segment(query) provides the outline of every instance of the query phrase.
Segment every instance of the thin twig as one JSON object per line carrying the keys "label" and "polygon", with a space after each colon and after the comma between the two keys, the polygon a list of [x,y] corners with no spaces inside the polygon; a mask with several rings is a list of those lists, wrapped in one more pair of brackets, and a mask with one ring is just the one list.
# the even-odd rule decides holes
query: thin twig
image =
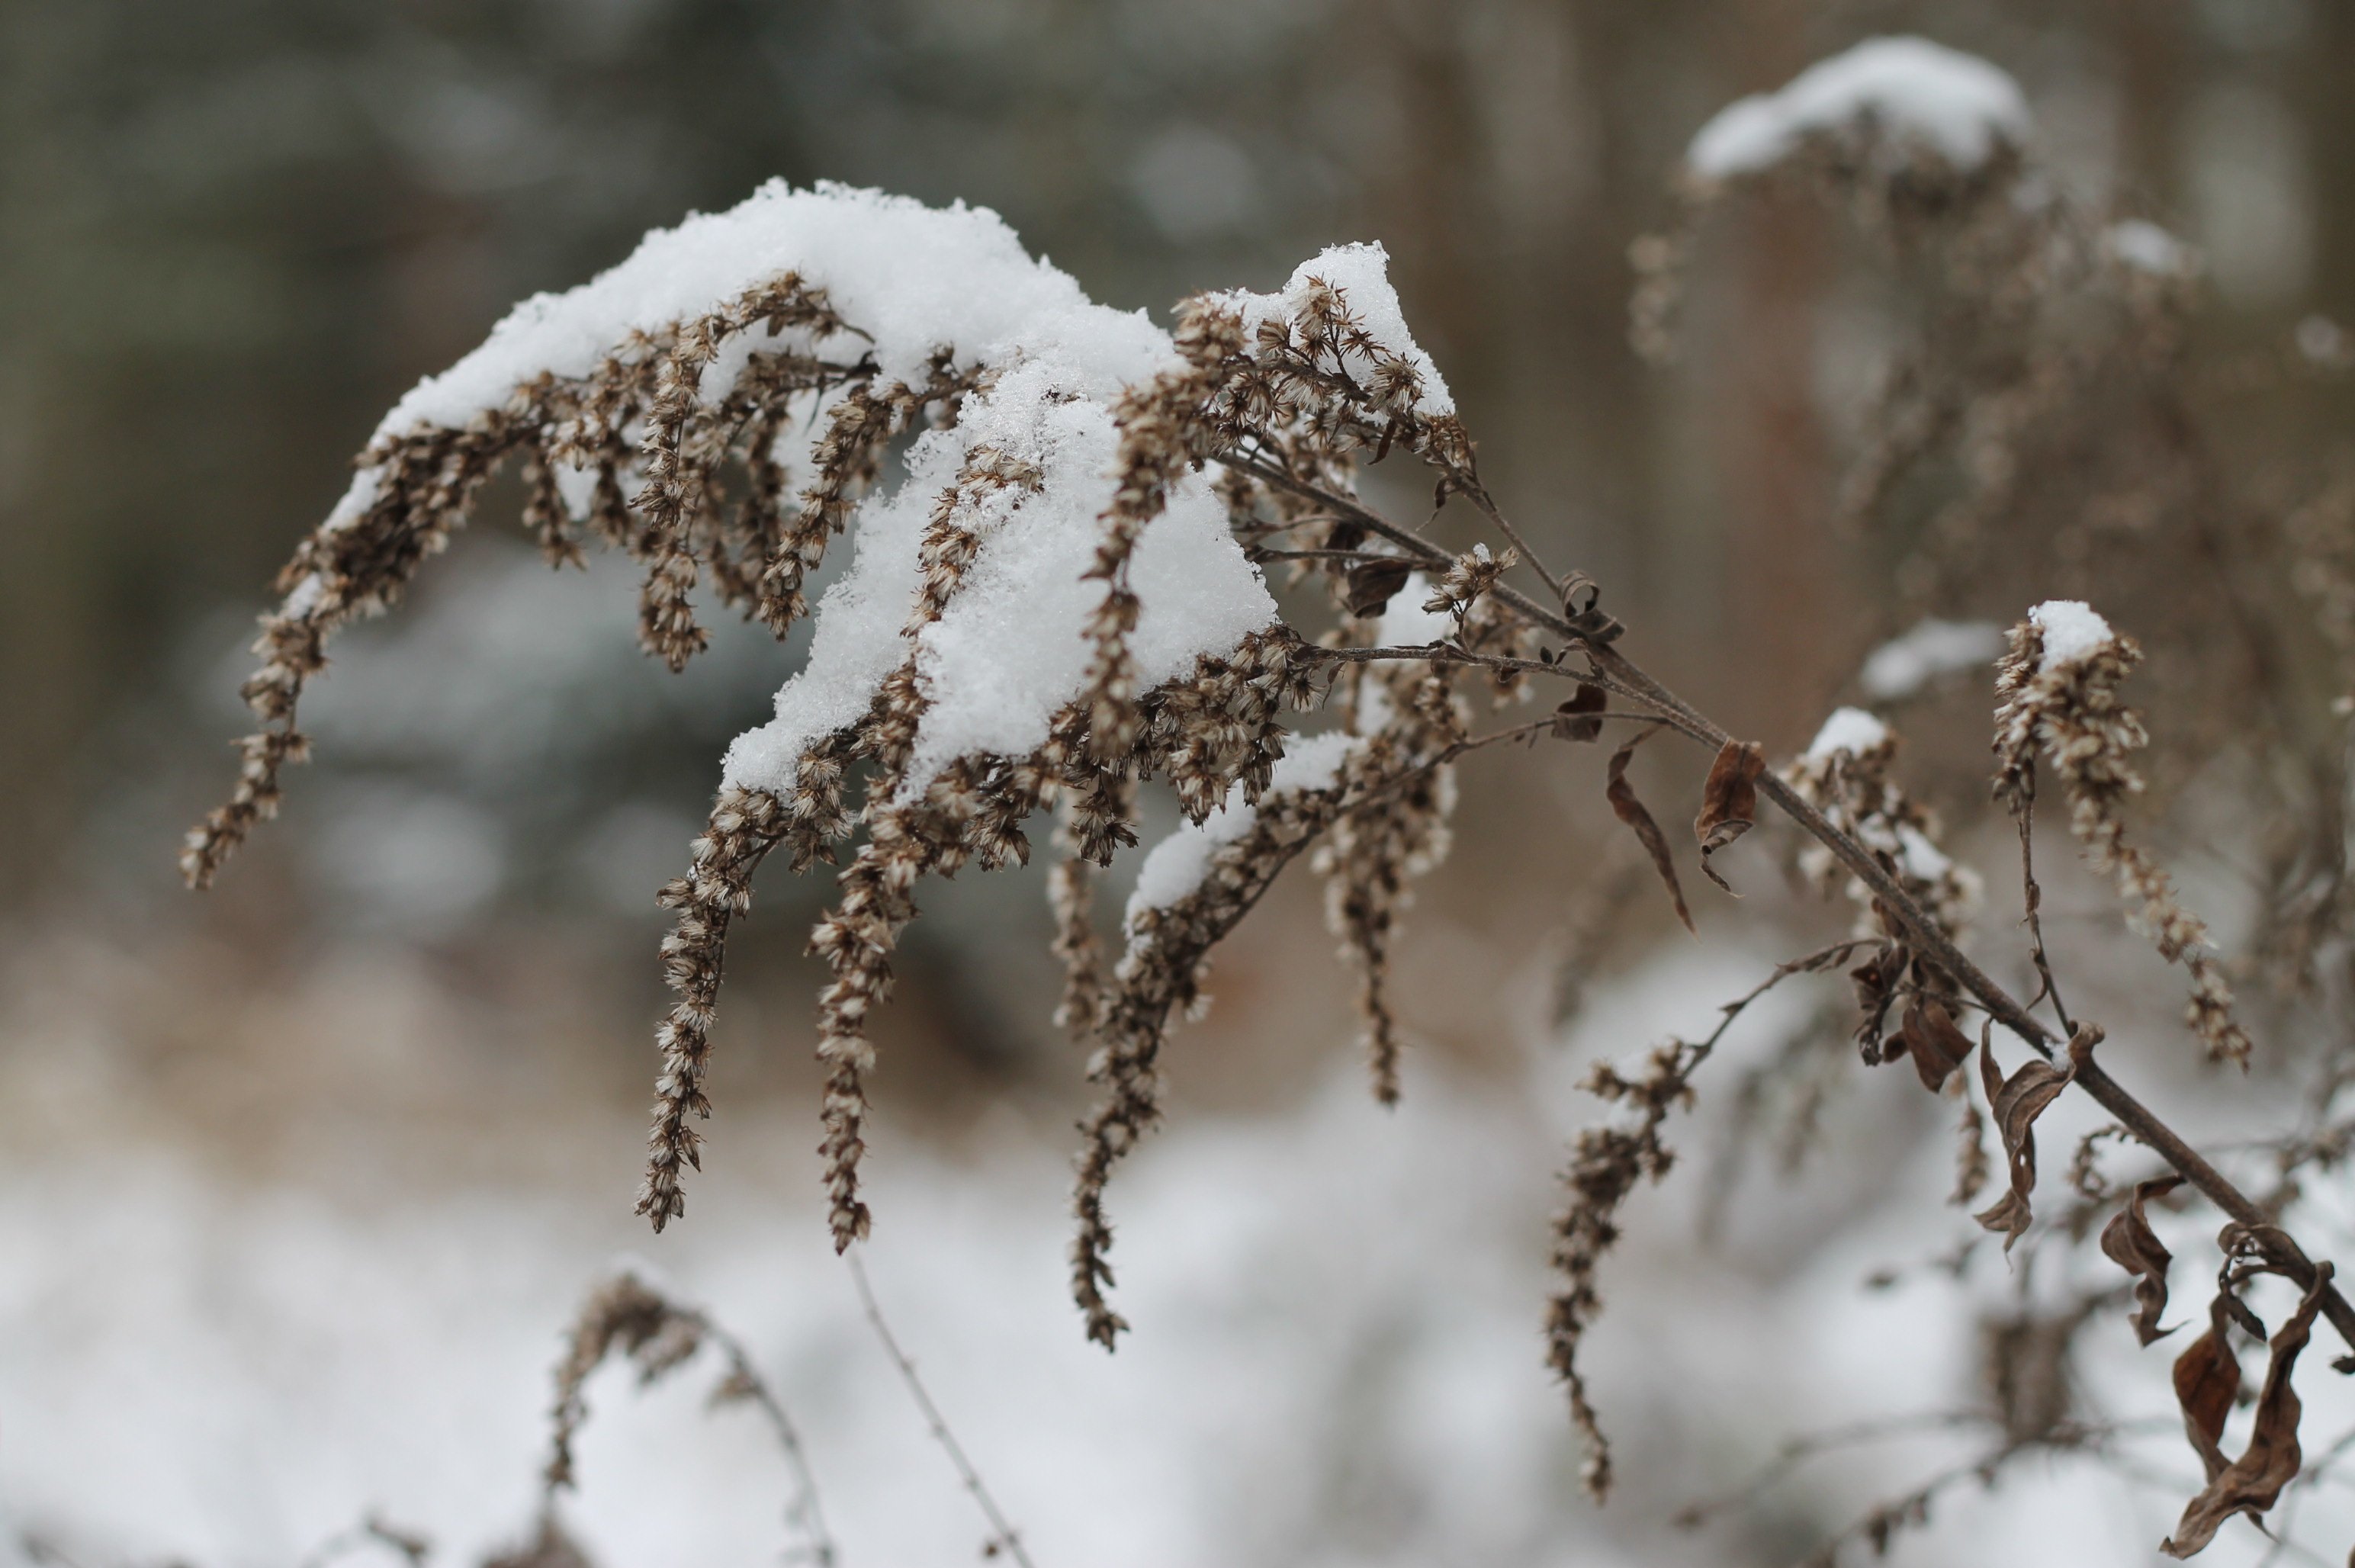
{"label": "thin twig", "polygon": [[378,1515],[370,1514],[357,1525],[349,1526],[319,1543],[302,1561],[300,1568],[327,1568],[359,1548],[371,1542],[389,1547],[413,1566],[423,1563],[432,1547],[421,1534],[386,1524]]}
{"label": "thin twig", "polygon": [[1255,560],[1265,561],[1342,560],[1359,564],[1398,560],[1402,558],[1380,552],[1351,549],[1277,549],[1246,543],[1245,549]]}
{"label": "thin twig", "polygon": [[817,1568],[833,1568],[838,1561],[838,1550],[825,1521],[815,1474],[797,1430],[783,1404],[759,1374],[742,1343],[706,1317],[702,1320],[707,1334],[720,1347],[730,1364],[730,1389],[751,1401],[767,1419],[794,1477],[795,1489],[786,1507],[786,1520],[803,1534],[807,1543],[800,1554]]}
{"label": "thin twig", "polygon": [[1563,581],[1549,569],[1533,548],[1502,513],[1484,488],[1476,484],[1466,494],[1467,497],[1519,552],[1522,558],[1546,583],[1550,591],[1558,601],[1561,596]]}
{"label": "thin twig", "polygon": [[1726,1491],[1686,1506],[1675,1514],[1671,1522],[1683,1529],[1696,1529],[1714,1515],[1757,1499],[1810,1458],[1842,1448],[1878,1441],[1888,1436],[1997,1424],[1984,1411],[1948,1411],[1874,1419],[1785,1438],[1772,1457],[1744,1481]]}
{"label": "thin twig", "polygon": [[[1960,949],[1864,846],[1829,821],[1770,768],[1755,780],[1760,793],[1827,848],[1873,893],[1923,953],[1952,975],[1995,1019],[2049,1061],[2066,1044]],[[2314,1284],[2314,1263],[2262,1208],[2089,1056],[2078,1066],[2071,1079],[2229,1217],[2280,1239],[2284,1254],[2273,1261],[2301,1288]],[[1609,643],[1581,633],[1565,619],[1500,582],[1491,593],[1530,623],[1578,642],[1596,669],[1657,709],[1669,726],[1715,750],[1732,741],[1730,732],[1662,685]],[[1320,500],[1436,564],[1445,554],[1361,506],[1245,459],[1252,473]],[[2320,1309],[2350,1349],[2355,1351],[2355,1308],[2335,1285],[2325,1284]],[[2355,1354],[2333,1363],[2341,1371],[2355,1371]]]}
{"label": "thin twig", "polygon": [[2040,976],[2043,997],[2049,999],[2065,1034],[2073,1037],[2077,1029],[2067,1009],[2048,959],[2041,920],[2041,889],[2034,875],[2032,851],[2034,773],[2031,767],[2013,809],[2020,845],[2025,923],[2029,929],[2032,958]]}
{"label": "thin twig", "polygon": [[985,1544],[985,1556],[1005,1552],[1021,1568],[1034,1568],[1016,1531],[1004,1515],[924,1386],[911,1358],[903,1350],[883,1316],[856,1248],[843,1253],[868,1320],[917,1404],[933,1437],[950,1459],[966,1490],[974,1498],[993,1531]]}

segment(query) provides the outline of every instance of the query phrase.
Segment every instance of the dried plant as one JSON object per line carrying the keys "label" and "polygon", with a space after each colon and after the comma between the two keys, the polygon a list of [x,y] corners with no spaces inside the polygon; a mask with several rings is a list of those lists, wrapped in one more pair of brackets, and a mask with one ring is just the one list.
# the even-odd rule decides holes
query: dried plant
{"label": "dried plant", "polygon": [[[2179,390],[2192,264],[2156,230],[2089,220],[2039,167],[2019,91],[1987,64],[1902,39],[1869,45],[1721,115],[1693,144],[1679,228],[1638,248],[1637,343],[1665,355],[1677,285],[1713,208],[1798,174],[1841,197],[1933,304],[1867,423],[1841,503],[1847,526],[1901,533],[1894,613],[1967,615],[1998,604],[2016,625],[1996,676],[1993,792],[2019,833],[2025,936],[2003,957],[2040,981],[2022,1000],[1969,951],[1985,889],[1902,774],[1894,730],[1872,712],[1840,709],[1805,754],[1779,764],[1639,667],[1590,578],[1551,571],[1486,487],[1445,381],[1409,332],[1379,248],[1340,247],[1303,265],[1281,291],[1189,299],[1170,334],[1092,304],[984,211],[935,211],[862,191],[764,189],[738,209],[650,237],[632,261],[574,293],[534,302],[388,416],[345,500],[286,568],[248,697],[263,720],[230,800],[189,839],[187,875],[201,885],[279,797],[281,767],[304,752],[294,709],[335,629],[390,604],[507,456],[524,461],[528,526],[559,563],[593,538],[643,561],[642,641],[675,668],[702,646],[698,586],[782,635],[836,533],[856,556],[815,608],[813,648],[767,723],[730,748],[709,826],[663,900],[678,916],[662,958],[672,989],[641,1211],[657,1229],[684,1213],[684,1172],[699,1167],[710,1032],[729,927],[780,845],[796,873],[847,859],[811,944],[831,974],[817,1005],[829,1236],[839,1251],[864,1238],[873,1014],[927,877],[1025,862],[1030,818],[1052,808],[1062,861],[1050,879],[1065,1024],[1091,1039],[1071,1279],[1089,1338],[1115,1346],[1108,1179],[1161,1116],[1163,1051],[1216,952],[1292,860],[1309,853],[1357,987],[1378,1099],[1403,1093],[1403,1039],[1390,978],[1410,880],[1445,853],[1456,763],[1508,742],[1580,747],[1614,734],[1601,788],[1689,929],[1678,847],[1627,776],[1637,746],[1672,734],[1705,761],[1689,850],[1711,885],[1732,893],[1723,858],[1771,805],[1805,836],[1798,869],[1854,906],[1850,935],[1778,967],[1703,1040],[1664,1043],[1636,1071],[1598,1066],[1587,1086],[1618,1113],[1572,1143],[1546,1334],[1599,1500],[1614,1480],[1603,1417],[1581,1368],[1630,1196],[1674,1166],[1668,1133],[1728,1028],[1770,987],[1842,970],[1864,1062],[1909,1061],[1924,1091],[1960,1104],[1959,1203],[1988,1182],[1987,1128],[2002,1151],[2000,1196],[1975,1218],[2022,1258],[2092,1237],[2125,1276],[2059,1313],[2029,1307],[1988,1328],[1988,1455],[1889,1503],[1839,1539],[1882,1548],[1947,1486],[2040,1449],[2107,1453],[2121,1429],[2072,1416],[2068,1363],[2078,1334],[2131,1295],[2137,1339],[2159,1339],[2173,1256],[2148,1223],[2153,1202],[2205,1200],[2225,1221],[2211,1328],[2176,1362],[2174,1389],[2209,1478],[2166,1549],[2189,1555],[2235,1512],[2261,1518],[2301,1471],[2291,1370],[2318,1316],[2355,1349],[2355,1311],[2291,1232],[2295,1172],[2344,1157],[2333,1072],[2309,1127],[2276,1148],[2280,1192],[2254,1198],[2111,1074],[2104,1028],[2066,1008],[2039,922],[2032,807],[2040,767],[2060,778],[2075,838],[2162,955],[2191,976],[2188,1024],[2214,1060],[2252,1059],[2220,955],[2130,819],[2147,801],[2143,721],[2118,697],[2138,649],[2083,602],[2044,597],[2085,580],[2102,538],[2135,539],[2101,598],[2139,613],[2154,575],[2211,568],[2225,613],[2165,690],[2171,714],[2266,671],[2261,722],[2298,764],[2268,918],[2316,954],[2339,939],[2350,902],[2335,859],[2340,764],[2251,596],[2278,586],[2213,570],[2217,462],[2190,432]],[[657,1376],[711,1339],[709,1324],[625,1280],[591,1305],[561,1381],[550,1488],[568,1482],[581,1379],[615,1345]],[[2159,1170],[2113,1189],[2089,1140],[2072,1167],[2075,1205],[2039,1216],[2036,1123],[2066,1093],[2088,1095]],[[2264,1333],[2239,1292],[2268,1272],[2302,1292],[2271,1346],[2254,1435],[2236,1459],[2219,1446],[2240,1376],[2230,1336]],[[1113,962],[1092,916],[1092,877],[1137,839],[1138,789],[1166,783],[1187,820],[1143,858]],[[1408,458],[1484,539],[1451,550],[1359,494],[1360,465]],[[2138,421],[2069,486],[2031,485],[2064,424],[2126,406]],[[1323,624],[1280,620],[1262,571],[1281,565],[1325,590]],[[2348,556],[2346,509],[2313,506],[2292,529],[2312,561]],[[1992,652],[1959,620],[1908,654],[1917,667],[1961,667]],[[1553,685],[1544,718],[1483,729],[1477,697],[1517,701]],[[2343,643],[2345,597],[2318,568],[2298,590]],[[1020,1549],[958,1456],[1002,1550]],[[1908,486],[1944,464],[1953,482],[1926,503]],[[1334,716],[1303,735],[1285,718],[1323,707]],[[2156,427],[2176,432],[2160,462],[2140,442]],[[904,477],[879,483],[902,441]]]}
{"label": "dried plant", "polygon": [[833,1568],[839,1552],[824,1520],[817,1487],[798,1431],[783,1404],[761,1376],[747,1349],[699,1309],[681,1305],[634,1271],[619,1274],[591,1294],[573,1326],[556,1375],[549,1456],[542,1472],[543,1494],[535,1541],[517,1556],[521,1562],[551,1563],[581,1557],[555,1521],[558,1494],[577,1488],[574,1443],[589,1413],[584,1390],[592,1373],[616,1353],[632,1362],[642,1386],[651,1386],[685,1367],[709,1348],[723,1368],[709,1397],[713,1407],[741,1403],[757,1410],[770,1427],[793,1473],[794,1489],[785,1513],[793,1541],[785,1561]]}

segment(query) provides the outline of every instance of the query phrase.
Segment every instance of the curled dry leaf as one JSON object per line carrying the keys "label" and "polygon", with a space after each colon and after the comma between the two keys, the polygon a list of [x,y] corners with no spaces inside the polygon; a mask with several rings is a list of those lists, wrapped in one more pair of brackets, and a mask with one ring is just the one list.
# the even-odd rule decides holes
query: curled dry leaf
{"label": "curled dry leaf", "polygon": [[1704,875],[1722,890],[1731,893],[1731,887],[1710,864],[1711,854],[1733,843],[1753,826],[1756,813],[1756,780],[1764,768],[1764,750],[1755,742],[1728,741],[1716,757],[1705,784],[1702,809],[1694,822]]}
{"label": "curled dry leaf", "polygon": [[2232,1317],[2225,1304],[2232,1298],[2221,1289],[2210,1307],[2210,1329],[2185,1349],[2173,1365],[2172,1378],[2190,1444],[2202,1460],[2208,1478],[2212,1482],[2228,1465],[2220,1446],[2224,1425],[2240,1392],[2241,1369],[2229,1339]]}
{"label": "curled dry leaf", "polygon": [[2259,1396],[2249,1445],[2241,1456],[2212,1475],[2208,1487],[2188,1504],[2175,1533],[2160,1545],[2168,1555],[2183,1559],[2202,1551],[2223,1522],[2240,1512],[2258,1517],[2272,1507],[2283,1488],[2297,1476],[2303,1463],[2297,1431],[2303,1408],[2291,1382],[2296,1362],[2310,1337],[2312,1325],[2331,1279],[2332,1267],[2327,1261],[2316,1264],[2313,1280],[2296,1310],[2270,1340],[2268,1367]]}
{"label": "curled dry leaf", "polygon": [[1866,1065],[1878,1065],[1884,1060],[1882,1052],[1882,1030],[1886,1013],[1895,997],[1895,987],[1913,961],[1910,953],[1902,945],[1891,942],[1849,971],[1861,1017],[1854,1035]]}
{"label": "curled dry leaf", "polygon": [[1934,999],[1921,999],[1907,1007],[1899,1033],[1887,1044],[1885,1058],[1902,1053],[1910,1056],[1924,1088],[1935,1093],[1943,1088],[1947,1079],[1971,1055],[1972,1044],[1942,1004]]}
{"label": "curled dry leaf", "polygon": [[1576,742],[1592,742],[1599,738],[1602,729],[1601,714],[1607,705],[1607,692],[1598,686],[1581,681],[1571,697],[1556,706],[1551,733],[1558,739]]}
{"label": "curled dry leaf", "polygon": [[2037,1117],[2061,1094],[2073,1077],[2081,1048],[2073,1040],[2070,1065],[2062,1069],[2033,1058],[2006,1079],[1995,1063],[1989,1040],[1983,1038],[1979,1053],[1980,1068],[1993,1121],[2005,1147],[2010,1182],[2003,1200],[1975,1217],[1985,1229],[2005,1232],[2007,1253],[2033,1219],[2030,1200],[2036,1179],[2036,1159],[2032,1126]]}
{"label": "curled dry leaf", "polygon": [[2168,1274],[2172,1256],[2153,1232],[2147,1219],[2146,1202],[2170,1192],[2183,1183],[2179,1175],[2136,1183],[2126,1205],[2105,1225],[2099,1241],[2103,1253],[2137,1278],[2135,1292],[2137,1307],[2133,1321],[2139,1343],[2146,1347],[2172,1331],[2158,1326],[2169,1299]]}
{"label": "curled dry leaf", "polygon": [[1350,570],[1345,581],[1348,610],[1352,616],[1365,617],[1379,614],[1405,584],[1412,571],[1412,565],[1404,560],[1385,559],[1362,562]]}
{"label": "curled dry leaf", "polygon": [[1672,901],[1677,915],[1689,933],[1696,930],[1681,891],[1664,834],[1625,778],[1625,769],[1636,747],[1658,731],[1657,726],[1637,731],[1614,751],[1606,767],[1606,796],[1616,816],[1632,830],[1646,849]]}

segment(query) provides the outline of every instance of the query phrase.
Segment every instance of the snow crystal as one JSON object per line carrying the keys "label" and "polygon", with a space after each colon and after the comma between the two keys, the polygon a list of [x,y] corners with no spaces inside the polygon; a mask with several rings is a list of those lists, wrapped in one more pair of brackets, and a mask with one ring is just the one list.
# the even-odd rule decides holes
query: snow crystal
{"label": "snow crystal", "polygon": [[1870,119],[1893,135],[1925,146],[1959,170],[1976,169],[2000,146],[2016,146],[2025,139],[2031,122],[2024,95],[2010,75],[1982,59],[1915,37],[1874,38],[1807,69],[1777,91],[1742,99],[1717,113],[1694,137],[1686,155],[1690,169],[1706,179],[1721,179],[1764,170],[1787,156],[1805,137]]}
{"label": "snow crystal", "polygon": [[1859,755],[1886,742],[1891,735],[1885,724],[1871,713],[1854,707],[1841,707],[1828,717],[1805,755],[1809,759],[1822,759],[1839,752]]}
{"label": "snow crystal", "polygon": [[1912,696],[1939,677],[1991,662],[2004,650],[2002,629],[1989,622],[1957,623],[1930,617],[1872,652],[1865,661],[1859,677],[1864,694],[1877,701],[1890,701]]}
{"label": "snow crystal", "polygon": [[2185,243],[2158,225],[2141,219],[2126,219],[2112,225],[2104,232],[2104,244],[2109,254],[2125,265],[2143,272],[2163,276],[2186,276],[2197,271],[2196,254]]}
{"label": "snow crystal", "polygon": [[[1140,866],[1137,880],[1125,908],[1124,925],[1134,932],[1146,910],[1168,908],[1200,888],[1217,849],[1242,838],[1256,822],[1256,807],[1241,800],[1239,788],[1231,791],[1228,802],[1209,815],[1201,825],[1184,823],[1153,847]],[[1361,738],[1337,731],[1308,737],[1295,737],[1271,772],[1270,790],[1302,791],[1330,788]]]}
{"label": "snow crystal", "polygon": [[[1426,418],[1451,415],[1456,411],[1451,393],[1433,361],[1413,338],[1389,276],[1387,251],[1380,243],[1355,243],[1333,247],[1295,269],[1284,289],[1273,294],[1234,291],[1215,296],[1216,302],[1240,311],[1248,337],[1269,319],[1286,320],[1297,315],[1308,301],[1312,280],[1318,280],[1346,294],[1350,310],[1375,345],[1412,364],[1419,379],[1414,412]],[[1374,362],[1363,353],[1346,352],[1344,367],[1361,380],[1369,380]]]}
{"label": "snow crystal", "polygon": [[2105,620],[2082,601],[2048,601],[2030,609],[2028,618],[2041,633],[2042,649],[2040,669],[2047,671],[2081,662],[2115,641],[2115,635]]}

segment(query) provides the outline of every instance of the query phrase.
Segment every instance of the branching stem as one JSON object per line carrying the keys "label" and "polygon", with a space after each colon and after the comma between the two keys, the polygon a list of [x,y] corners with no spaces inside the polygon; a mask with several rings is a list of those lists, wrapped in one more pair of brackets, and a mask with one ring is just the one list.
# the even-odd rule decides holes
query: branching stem
{"label": "branching stem", "polygon": [[1034,1568],[1017,1531],[1007,1519],[922,1383],[912,1360],[902,1349],[882,1314],[856,1248],[843,1254],[869,1324],[920,1410],[932,1436],[952,1462],[964,1488],[974,1499],[987,1521],[992,1533],[985,1547],[986,1554],[1006,1553],[1020,1568]]}
{"label": "branching stem", "polygon": [[[1901,886],[1866,847],[1830,822],[1771,768],[1757,777],[1756,790],[1824,846],[1869,889],[1923,955],[1945,969],[1995,1019],[2050,1061],[2068,1044],[1967,955]],[[2088,1055],[2071,1080],[2227,1216],[2275,1240],[2280,1254],[2269,1260],[2302,1288],[2312,1286],[2314,1263],[2264,1209]],[[1491,594],[1530,623],[1578,645],[1607,684],[1650,706],[1668,726],[1716,751],[1733,740],[1730,732],[1654,678],[1612,645],[1573,627],[1568,619],[1500,583]],[[1269,482],[1319,502],[1398,544],[1425,565],[1443,567],[1453,558],[1350,498],[1339,496],[1252,458],[1238,456],[1225,460]],[[2335,1285],[2325,1285],[2320,1309],[2350,1350],[2355,1352],[2355,1308]],[[2355,1353],[2334,1363],[2341,1371],[2355,1371]]]}

